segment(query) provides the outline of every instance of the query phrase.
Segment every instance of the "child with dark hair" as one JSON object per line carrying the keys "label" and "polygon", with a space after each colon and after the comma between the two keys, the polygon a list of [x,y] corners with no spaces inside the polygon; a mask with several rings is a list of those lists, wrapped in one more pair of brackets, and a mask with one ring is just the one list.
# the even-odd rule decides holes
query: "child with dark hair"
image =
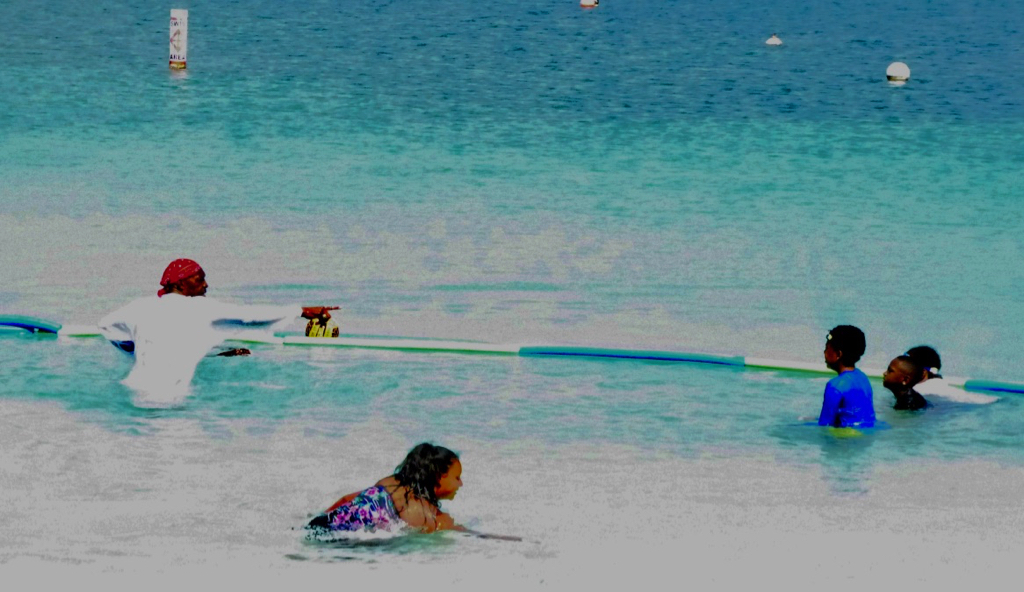
{"label": "child with dark hair", "polygon": [[827,336],[824,352],[824,358],[827,366],[838,374],[826,384],[821,412],[818,421],[818,425],[836,427],[873,427],[875,422],[875,414],[873,406],[873,392],[867,376],[854,366],[866,350],[866,340],[862,331],[856,327],[848,325],[841,325],[832,329]]}
{"label": "child with dark hair", "polygon": [[941,367],[941,358],[935,349],[926,345],[921,345],[909,349],[904,355],[913,359],[917,364],[923,368],[923,378],[913,389],[923,395],[938,397],[952,402],[978,404],[987,404],[997,401],[999,397],[968,392],[950,385],[940,373]]}
{"label": "child with dark hair", "polygon": [[941,368],[941,359],[937,351],[932,347],[925,345],[909,348],[904,356],[912,358],[916,364],[922,367],[924,373],[922,381],[934,378],[941,378],[939,372]]}
{"label": "child with dark hair", "polygon": [[462,467],[458,456],[449,449],[423,442],[414,447],[392,474],[379,480],[373,487],[346,495],[308,523],[307,529],[323,531],[362,531],[391,530],[406,526],[426,532],[454,529],[461,530],[451,517],[440,509],[440,499],[453,499],[461,484]]}
{"label": "child with dark hair", "polygon": [[406,527],[426,533],[442,530],[453,530],[467,532],[481,537],[509,540],[520,540],[519,538],[485,534],[472,531],[456,523],[450,515],[441,510],[440,501],[453,499],[461,486],[462,465],[458,455],[447,448],[427,443],[421,443],[413,448],[392,474],[381,479],[370,488],[344,496],[321,514],[313,518],[306,526],[312,538],[335,531],[357,531],[398,530]]}
{"label": "child with dark hair", "polygon": [[907,355],[902,355],[893,359],[882,376],[883,386],[892,392],[896,400],[893,409],[898,410],[918,410],[928,408],[931,404],[919,393],[914,388],[923,378],[925,370],[915,359]]}

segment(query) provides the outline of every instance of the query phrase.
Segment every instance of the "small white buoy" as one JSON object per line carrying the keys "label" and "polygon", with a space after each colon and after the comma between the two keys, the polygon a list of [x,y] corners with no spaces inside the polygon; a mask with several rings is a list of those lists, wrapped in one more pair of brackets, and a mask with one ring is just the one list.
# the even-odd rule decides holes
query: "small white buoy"
{"label": "small white buoy", "polygon": [[589,9],[597,7],[599,3],[599,0],[580,0],[580,5],[582,8]]}
{"label": "small white buoy", "polygon": [[169,64],[171,69],[185,69],[187,61],[188,12],[186,9],[171,9],[170,19]]}
{"label": "small white buoy", "polygon": [[904,62],[893,62],[888,67],[886,71],[887,79],[891,82],[906,82],[910,76],[910,69]]}
{"label": "small white buoy", "polygon": [[765,44],[771,46],[781,46],[783,43],[781,39],[777,35],[773,33],[770,38],[766,40]]}

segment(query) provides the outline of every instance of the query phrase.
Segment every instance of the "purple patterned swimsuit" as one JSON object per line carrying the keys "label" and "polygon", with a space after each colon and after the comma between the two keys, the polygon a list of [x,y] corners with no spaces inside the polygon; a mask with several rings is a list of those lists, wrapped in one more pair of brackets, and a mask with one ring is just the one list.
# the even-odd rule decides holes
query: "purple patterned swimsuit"
{"label": "purple patterned swimsuit", "polygon": [[373,532],[379,529],[389,530],[402,524],[390,495],[384,487],[375,485],[361,492],[351,501],[342,505],[330,512],[322,514],[312,519],[305,528],[320,532],[329,531],[360,531],[365,530]]}

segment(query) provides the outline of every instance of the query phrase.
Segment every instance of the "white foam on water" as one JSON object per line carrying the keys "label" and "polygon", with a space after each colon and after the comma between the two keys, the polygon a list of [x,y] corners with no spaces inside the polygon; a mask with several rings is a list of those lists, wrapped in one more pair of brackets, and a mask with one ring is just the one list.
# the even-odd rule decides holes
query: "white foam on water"
{"label": "white foam on water", "polygon": [[677,581],[708,585],[757,584],[767,579],[799,583],[942,582],[983,582],[1011,572],[1024,536],[1024,521],[1016,507],[1024,469],[980,461],[903,463],[876,468],[860,476],[862,488],[851,493],[837,492],[820,466],[787,464],[770,457],[724,451],[689,458],[625,446],[483,441],[438,434],[434,441],[457,450],[463,459],[465,487],[445,506],[458,520],[479,531],[523,537],[523,542],[483,540],[452,533],[422,537],[407,544],[334,547],[303,542],[302,524],[342,495],[368,486],[392,470],[415,441],[384,416],[371,417],[339,438],[308,421],[269,425],[253,420],[216,420],[214,426],[168,414],[151,418],[141,436],[115,432],[49,403],[5,403],[0,434],[5,503],[0,510],[0,569],[113,573],[135,580],[155,571],[179,576],[272,573],[308,581],[337,577],[371,580],[385,576],[412,583],[424,578],[477,587],[500,578],[526,586],[621,585]]}

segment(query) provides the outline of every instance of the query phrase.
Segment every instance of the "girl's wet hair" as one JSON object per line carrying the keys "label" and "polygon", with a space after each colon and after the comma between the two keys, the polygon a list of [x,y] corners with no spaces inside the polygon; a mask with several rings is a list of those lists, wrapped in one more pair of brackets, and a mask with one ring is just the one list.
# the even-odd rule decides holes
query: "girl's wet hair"
{"label": "girl's wet hair", "polygon": [[920,366],[930,374],[936,377],[941,377],[939,371],[941,368],[941,360],[939,355],[936,350],[929,346],[925,345],[921,345],[909,349],[904,355],[914,359],[916,364]]}
{"label": "girl's wet hair", "polygon": [[852,365],[859,361],[866,348],[866,339],[864,334],[858,327],[847,325],[840,325],[832,329],[827,336],[827,342],[831,344],[834,351],[841,353],[840,361],[844,364]]}
{"label": "girl's wet hair", "polygon": [[394,474],[397,481],[415,496],[437,507],[439,502],[436,496],[435,489],[441,478],[451,467],[454,462],[459,458],[457,454],[446,448],[428,443],[422,443],[413,448],[402,462],[397,466]]}

